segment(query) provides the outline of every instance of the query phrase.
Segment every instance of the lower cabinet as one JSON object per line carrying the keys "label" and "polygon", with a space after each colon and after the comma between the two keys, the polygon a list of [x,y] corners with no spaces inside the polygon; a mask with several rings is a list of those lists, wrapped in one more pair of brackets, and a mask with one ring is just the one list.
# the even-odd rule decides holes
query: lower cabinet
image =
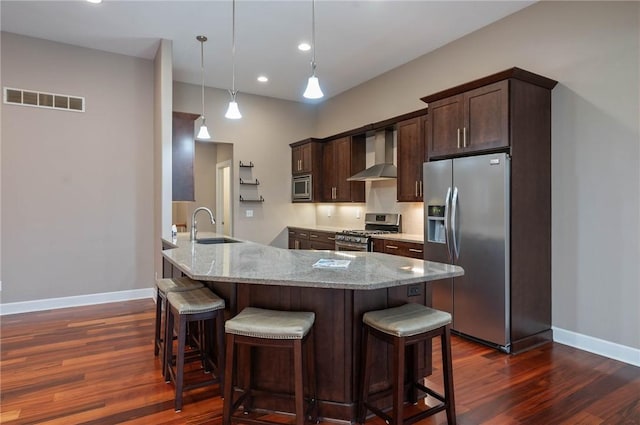
{"label": "lower cabinet", "polygon": [[289,234],[289,249],[303,249],[326,250],[335,250],[335,232],[329,232],[290,227],[288,228]]}
{"label": "lower cabinet", "polygon": [[421,243],[395,240],[374,238],[373,248],[374,252],[380,252],[388,254],[420,259],[424,259],[424,245]]}
{"label": "lower cabinet", "polygon": [[293,228],[289,227],[289,249],[310,249],[309,236],[309,231],[304,229]]}
{"label": "lower cabinet", "polygon": [[310,249],[319,250],[335,250],[335,233],[331,232],[317,231],[309,231],[309,245]]}

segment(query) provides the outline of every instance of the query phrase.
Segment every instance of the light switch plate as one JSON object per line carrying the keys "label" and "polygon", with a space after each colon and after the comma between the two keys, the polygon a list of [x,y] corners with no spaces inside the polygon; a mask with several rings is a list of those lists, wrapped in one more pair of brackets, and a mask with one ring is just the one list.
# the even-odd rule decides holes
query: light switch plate
{"label": "light switch plate", "polygon": [[246,217],[249,218],[253,217],[253,210],[246,210]]}

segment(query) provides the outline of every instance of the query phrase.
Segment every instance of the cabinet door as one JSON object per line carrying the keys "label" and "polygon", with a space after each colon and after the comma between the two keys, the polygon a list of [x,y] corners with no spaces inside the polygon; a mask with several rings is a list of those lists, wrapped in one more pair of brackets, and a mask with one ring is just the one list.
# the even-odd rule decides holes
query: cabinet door
{"label": "cabinet door", "polygon": [[300,146],[295,146],[297,147],[292,147],[292,174],[295,175],[300,173],[301,171],[302,151],[302,147]]}
{"label": "cabinet door", "polygon": [[464,123],[463,110],[463,95],[457,95],[429,103],[429,111],[427,117],[427,122],[428,133],[426,138],[427,142],[428,154],[430,158],[439,157],[455,154],[462,146],[462,128]]}
{"label": "cabinet door", "polygon": [[351,182],[346,180],[351,176],[351,137],[345,137],[331,142],[335,145],[334,158],[334,171],[336,180],[335,183],[335,192],[334,201],[339,202],[346,202],[351,201]]}
{"label": "cabinet door", "polygon": [[422,131],[422,117],[417,117],[397,124],[397,167],[398,171],[397,184],[397,200],[400,201],[418,202],[422,201],[422,169],[424,157],[424,144]]}
{"label": "cabinet door", "polygon": [[509,100],[508,91],[509,80],[505,80],[464,93],[464,112],[465,122],[463,128],[463,148],[465,152],[471,152],[487,150],[509,146],[508,123]]}
{"label": "cabinet door", "polygon": [[323,177],[321,192],[322,190],[322,201],[330,202],[334,200],[334,193],[336,181],[336,173],[334,169],[335,165],[335,147],[334,142],[329,142],[324,145],[323,152]]}
{"label": "cabinet door", "polygon": [[194,201],[194,158],[195,152],[194,121],[200,115],[178,112],[173,112],[172,121],[172,195],[173,201]]}

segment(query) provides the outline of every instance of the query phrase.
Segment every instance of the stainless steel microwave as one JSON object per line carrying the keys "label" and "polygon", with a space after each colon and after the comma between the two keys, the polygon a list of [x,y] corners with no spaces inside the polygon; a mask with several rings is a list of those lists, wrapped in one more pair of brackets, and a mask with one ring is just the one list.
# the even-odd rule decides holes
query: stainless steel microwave
{"label": "stainless steel microwave", "polygon": [[301,175],[299,176],[294,176],[292,180],[292,201],[297,202],[312,201],[313,197],[312,188],[312,175]]}

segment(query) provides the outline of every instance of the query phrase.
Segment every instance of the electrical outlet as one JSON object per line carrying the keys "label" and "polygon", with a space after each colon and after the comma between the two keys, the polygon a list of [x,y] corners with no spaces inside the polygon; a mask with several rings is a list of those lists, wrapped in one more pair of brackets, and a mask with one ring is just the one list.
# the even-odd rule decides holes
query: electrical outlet
{"label": "electrical outlet", "polygon": [[253,217],[253,210],[246,210],[246,217],[249,218]]}
{"label": "electrical outlet", "polygon": [[422,294],[422,290],[421,285],[417,284],[419,285],[411,285],[407,287],[407,296],[409,297],[418,296]]}
{"label": "electrical outlet", "polygon": [[360,208],[357,208],[356,211],[356,219],[360,219],[361,217],[361,213]]}

